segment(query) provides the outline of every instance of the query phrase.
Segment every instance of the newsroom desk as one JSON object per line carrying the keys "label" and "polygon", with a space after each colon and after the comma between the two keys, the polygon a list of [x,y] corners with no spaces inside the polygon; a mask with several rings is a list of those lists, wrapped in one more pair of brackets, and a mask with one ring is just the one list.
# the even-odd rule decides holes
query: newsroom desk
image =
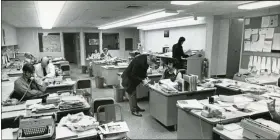
{"label": "newsroom desk", "polygon": [[[182,107],[177,106],[178,108],[178,118],[177,135],[177,139],[214,139],[213,131],[212,131],[216,124],[220,123],[225,124],[240,122],[242,118],[247,117],[261,117],[267,115],[268,115],[268,111],[266,103],[260,102],[251,102],[252,106],[257,106],[258,110],[254,110],[254,111],[249,113],[245,113],[240,111],[233,111],[229,112],[223,111],[222,112],[226,117],[225,119],[213,118],[207,118],[201,115],[201,110],[193,110],[189,111],[181,108]],[[200,102],[204,104],[208,104],[208,100],[201,100]],[[242,97],[242,95],[235,95],[233,96],[238,96]]]}
{"label": "newsroom desk", "polygon": [[[221,130],[220,130],[215,127],[213,129],[213,139],[217,140],[221,139],[232,140],[247,140],[247,139],[243,137],[242,132],[243,134],[243,128],[241,127],[238,129],[231,131],[225,129]],[[236,124],[240,126],[240,123],[236,123]]]}
{"label": "newsroom desk", "polygon": [[116,85],[120,82],[118,80],[118,76],[117,74],[124,71],[128,66],[129,65],[124,66],[108,65],[104,65],[106,66],[101,66],[101,75],[104,79],[104,81],[106,84],[107,85]]}
{"label": "newsroom desk", "polygon": [[[148,97],[149,93],[149,88],[145,86],[144,86],[141,84],[139,84],[136,88],[136,93],[137,99],[139,99],[143,98]],[[161,79],[162,75],[161,73],[148,73],[148,76],[147,76],[151,81],[150,83],[158,82]],[[118,75],[119,83],[121,86],[122,79],[121,77],[122,73],[123,72],[120,72],[116,75]]]}
{"label": "newsroom desk", "polygon": [[1,72],[8,75],[10,77],[17,77],[21,76],[23,72],[22,72],[21,68],[20,70],[15,69],[17,68],[13,68],[11,69],[2,69]]}
{"label": "newsroom desk", "polygon": [[[217,91],[216,92],[217,94],[226,95],[236,95],[241,94],[249,88],[247,87],[262,88],[262,86],[254,84],[252,84],[240,81],[229,79],[217,79],[222,81],[222,83],[219,83],[215,84],[215,87],[217,87]],[[233,86],[229,87],[228,85],[236,85],[235,87]],[[237,82],[237,86],[236,84]]]}
{"label": "newsroom desk", "polygon": [[[12,126],[13,128],[18,127],[18,120],[15,124],[14,120],[16,117],[20,115],[25,116],[28,114],[26,109],[25,108],[21,108],[23,109],[7,112],[1,112],[2,114],[2,119],[1,117],[2,122],[1,127],[2,125],[2,129],[5,128]],[[81,112],[84,112],[85,114],[89,114],[90,108],[89,102],[88,104],[86,101],[83,108],[77,108],[73,109],[63,110],[58,109],[53,111],[54,112],[47,112],[47,114],[54,113],[58,114],[57,115],[57,122],[59,122],[61,118],[69,114],[69,113],[73,114]],[[45,114],[45,113],[35,113],[32,115],[36,115]],[[6,123],[3,123],[4,122]]]}
{"label": "newsroom desk", "polygon": [[99,77],[102,76],[101,70],[101,66],[107,65],[105,64],[107,63],[102,63],[98,61],[93,61],[92,66],[93,74],[95,77]]}
{"label": "newsroom desk", "polygon": [[150,112],[151,116],[152,116],[166,126],[174,126],[176,129],[177,119],[177,111],[176,104],[178,100],[195,99],[205,99],[210,96],[214,96],[215,88],[206,88],[198,87],[198,91],[187,92],[171,93],[167,93],[158,88],[153,85],[149,85],[149,100]]}

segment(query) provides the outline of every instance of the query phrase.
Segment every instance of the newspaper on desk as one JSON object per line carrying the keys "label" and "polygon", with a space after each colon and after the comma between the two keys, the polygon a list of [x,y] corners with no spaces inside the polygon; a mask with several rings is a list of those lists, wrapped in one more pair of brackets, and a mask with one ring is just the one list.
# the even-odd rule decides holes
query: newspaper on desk
{"label": "newspaper on desk", "polygon": [[129,129],[126,122],[122,121],[124,122],[113,122],[105,124],[98,126],[98,127],[102,134],[106,135],[109,134],[113,134],[120,133],[129,132]]}

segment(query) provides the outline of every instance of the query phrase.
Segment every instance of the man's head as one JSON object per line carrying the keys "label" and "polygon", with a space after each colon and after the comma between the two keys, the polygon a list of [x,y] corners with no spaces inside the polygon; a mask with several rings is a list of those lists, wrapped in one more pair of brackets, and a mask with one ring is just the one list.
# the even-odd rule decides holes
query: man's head
{"label": "man's head", "polygon": [[185,39],[184,37],[180,37],[178,41],[178,44],[182,45],[184,43]]}
{"label": "man's head", "polygon": [[168,59],[167,64],[167,68],[171,70],[171,69],[175,68],[176,62],[176,60],[174,59]]}
{"label": "man's head", "polygon": [[149,66],[155,68],[156,69],[158,67],[157,58],[155,55],[149,54],[147,58],[147,62]]}
{"label": "man's head", "polygon": [[43,57],[41,61],[41,66],[44,68],[46,68],[49,63],[49,58],[47,57]]}
{"label": "man's head", "polygon": [[29,78],[33,77],[35,69],[33,65],[29,63],[28,63],[24,64],[24,65],[22,69],[23,73],[23,76],[27,78],[27,79],[31,79]]}
{"label": "man's head", "polygon": [[107,53],[108,51],[107,47],[106,49],[105,47],[103,50],[104,53]]}

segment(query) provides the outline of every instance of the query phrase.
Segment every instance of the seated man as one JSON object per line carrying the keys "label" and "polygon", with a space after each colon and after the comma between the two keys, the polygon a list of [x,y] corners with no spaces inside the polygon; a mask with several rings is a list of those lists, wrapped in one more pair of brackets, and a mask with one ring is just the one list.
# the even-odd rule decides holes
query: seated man
{"label": "seated man", "polygon": [[103,53],[99,56],[103,59],[107,59],[112,58],[111,54],[109,53],[107,48],[104,48],[103,51]]}
{"label": "seated man", "polygon": [[26,100],[39,98],[43,95],[46,88],[45,87],[40,85],[35,81],[33,77],[34,71],[34,66],[31,64],[27,63],[26,65],[25,63],[22,69],[23,73],[21,77],[17,79],[14,83],[14,92],[11,97],[11,98],[15,98],[19,100],[20,101],[24,101]]}
{"label": "seated man", "polygon": [[182,79],[182,75],[176,68],[176,64],[178,64],[176,59],[168,59],[167,66],[167,68],[164,72],[161,79],[169,79],[173,82],[177,80],[181,80]]}
{"label": "seated man", "polygon": [[52,63],[48,62],[50,61],[48,57],[44,57],[41,59],[41,63],[36,64],[35,67],[35,76],[36,78],[40,78],[41,80],[45,80],[47,78],[54,78],[55,76],[55,67]]}
{"label": "seated man", "polygon": [[280,123],[280,110],[277,110],[276,112],[275,100],[276,102],[275,98],[273,101],[267,104],[269,112],[271,116],[271,117],[273,120],[274,121],[278,123]]}

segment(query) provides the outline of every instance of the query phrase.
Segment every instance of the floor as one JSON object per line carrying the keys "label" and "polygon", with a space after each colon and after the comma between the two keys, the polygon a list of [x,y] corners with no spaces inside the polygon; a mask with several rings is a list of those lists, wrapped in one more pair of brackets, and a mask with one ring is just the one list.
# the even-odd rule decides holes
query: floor
{"label": "floor", "polygon": [[[177,132],[172,128],[167,128],[161,124],[151,116],[150,115],[149,110],[149,106],[148,101],[142,101],[138,102],[138,103],[140,107],[145,109],[146,110],[142,115],[144,116],[140,117],[132,116],[129,110],[129,106],[127,101],[126,101],[119,103],[123,109],[123,113],[124,119],[127,123],[128,126],[130,130],[130,132],[128,132],[128,136],[132,139],[176,139],[177,137]],[[97,98],[101,98],[108,97],[114,98],[114,92],[112,88],[108,88],[102,89],[95,88],[95,83],[94,78],[91,77],[93,86],[94,87],[93,92],[93,99]],[[88,74],[82,74],[82,70],[77,67],[77,65],[75,65],[71,64],[71,78],[74,80],[82,79],[86,79],[90,77],[89,76]]]}

